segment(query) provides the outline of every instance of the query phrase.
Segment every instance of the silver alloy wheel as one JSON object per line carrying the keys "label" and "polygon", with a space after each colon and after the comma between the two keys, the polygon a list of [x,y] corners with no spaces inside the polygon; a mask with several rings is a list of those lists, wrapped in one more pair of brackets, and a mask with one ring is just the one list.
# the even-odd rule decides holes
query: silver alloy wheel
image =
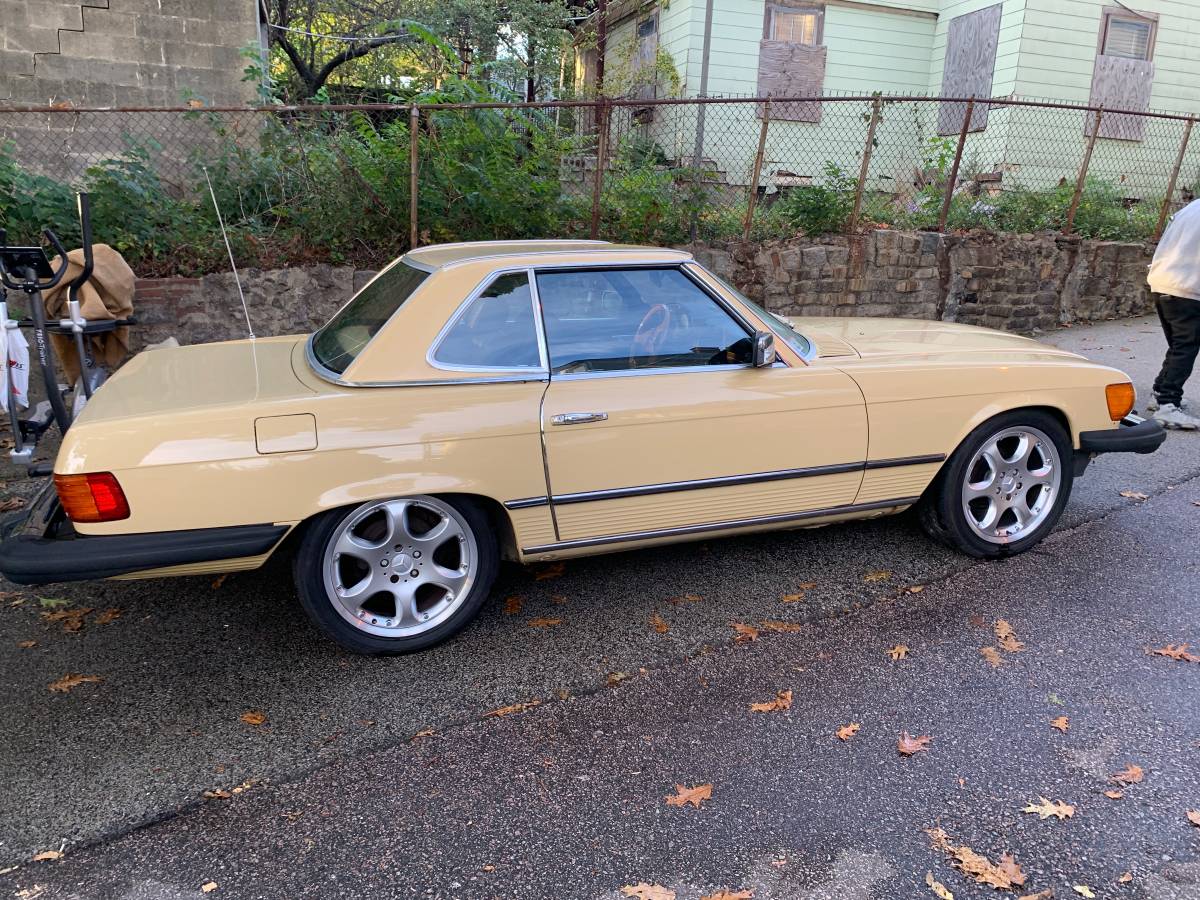
{"label": "silver alloy wheel", "polygon": [[322,569],[327,595],[338,613],[357,628],[374,636],[397,638],[418,635],[442,624],[462,605],[474,582],[478,550],[476,540],[466,520],[454,507],[432,496],[414,497],[365,503],[345,519],[326,543]]}
{"label": "silver alloy wheel", "polygon": [[990,543],[1005,544],[1022,539],[1040,526],[1050,514],[1061,487],[1062,469],[1057,448],[1052,439],[1038,428],[1018,426],[1005,429],[990,437],[967,466],[961,490],[962,505],[968,524],[977,535]]}

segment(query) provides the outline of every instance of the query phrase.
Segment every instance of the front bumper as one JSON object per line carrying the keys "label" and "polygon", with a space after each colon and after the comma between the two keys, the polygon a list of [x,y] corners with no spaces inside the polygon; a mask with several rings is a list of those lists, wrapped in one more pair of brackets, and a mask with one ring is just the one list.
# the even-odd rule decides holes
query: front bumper
{"label": "front bumper", "polygon": [[1119,428],[1084,432],[1080,433],[1080,451],[1089,454],[1096,454],[1116,452],[1151,453],[1157,450],[1165,440],[1166,432],[1159,423],[1153,420],[1147,420],[1135,415],[1130,415],[1122,419]]}
{"label": "front bumper", "polygon": [[28,509],[0,521],[0,573],[14,583],[28,585],[96,579],[167,567],[261,555],[270,551],[289,531],[286,525],[263,524],[165,532],[94,536],[76,534],[64,516],[52,483],[48,483]]}

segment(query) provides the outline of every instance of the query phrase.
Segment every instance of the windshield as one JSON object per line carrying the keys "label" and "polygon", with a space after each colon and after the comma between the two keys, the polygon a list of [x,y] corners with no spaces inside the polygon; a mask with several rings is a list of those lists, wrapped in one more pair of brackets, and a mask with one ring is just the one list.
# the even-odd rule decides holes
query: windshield
{"label": "windshield", "polygon": [[799,332],[784,318],[767,310],[744,295],[724,279],[710,271],[704,270],[707,274],[719,283],[748,307],[757,313],[762,320],[776,336],[787,343],[798,355],[807,360],[811,352],[812,346],[811,342]]}
{"label": "windshield", "polygon": [[342,374],[367,344],[428,276],[428,272],[415,268],[398,259],[368,284],[319,331],[315,335],[312,341],[313,354],[320,364],[335,373]]}

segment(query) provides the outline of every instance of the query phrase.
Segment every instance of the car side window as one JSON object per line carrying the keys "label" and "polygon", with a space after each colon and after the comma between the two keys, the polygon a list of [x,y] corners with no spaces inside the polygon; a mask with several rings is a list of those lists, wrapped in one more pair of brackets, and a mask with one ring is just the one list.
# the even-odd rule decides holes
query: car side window
{"label": "car side window", "polygon": [[536,275],[552,372],[566,374],[733,364],[749,365],[752,357],[751,335],[716,301],[677,268],[605,269],[542,271]]}
{"label": "car side window", "polygon": [[486,369],[540,368],[541,364],[529,280],[525,272],[500,275],[460,313],[434,350],[433,360],[440,365]]}

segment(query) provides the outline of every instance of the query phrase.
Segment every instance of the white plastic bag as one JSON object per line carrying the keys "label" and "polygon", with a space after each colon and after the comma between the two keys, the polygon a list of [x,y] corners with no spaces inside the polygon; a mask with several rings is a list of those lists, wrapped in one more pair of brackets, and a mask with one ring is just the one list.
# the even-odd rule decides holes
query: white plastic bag
{"label": "white plastic bag", "polygon": [[8,378],[12,378],[14,395],[19,408],[26,409],[29,405],[28,393],[29,379],[29,344],[19,328],[0,328],[3,333],[3,350],[7,363],[0,377],[0,407],[7,412]]}

